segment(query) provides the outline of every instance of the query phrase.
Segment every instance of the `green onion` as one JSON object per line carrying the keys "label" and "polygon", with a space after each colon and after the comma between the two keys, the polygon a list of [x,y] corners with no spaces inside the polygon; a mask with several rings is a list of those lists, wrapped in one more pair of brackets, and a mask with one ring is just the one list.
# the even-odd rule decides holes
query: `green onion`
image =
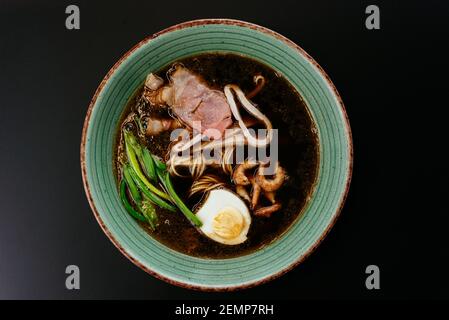
{"label": "green onion", "polygon": [[158,219],[154,205],[148,200],[143,200],[140,209],[142,213],[147,219],[152,229],[155,230]]}
{"label": "green onion", "polygon": [[166,164],[157,157],[153,155],[152,157],[154,161],[155,166],[158,171],[163,172],[167,169]]}
{"label": "green onion", "polygon": [[139,191],[135,183],[130,174],[130,170],[133,170],[128,166],[130,165],[124,165],[122,170],[123,172],[123,178],[125,181],[131,194],[133,201],[138,205],[136,206],[140,206],[142,199]]}
{"label": "green onion", "polygon": [[[122,178],[121,191],[122,199],[128,212],[134,217],[141,221],[147,221],[154,230],[158,220],[154,204],[162,208],[175,212],[177,208],[164,200],[172,201],[192,224],[198,227],[202,226],[202,222],[184,203],[174,190],[166,164],[157,157],[151,154],[147,148],[141,146],[137,141],[136,137],[129,131],[124,131],[125,147],[129,163],[123,167],[124,180]],[[126,196],[126,187],[127,185],[134,201],[142,214],[134,210]],[[150,183],[147,176],[154,182],[160,181],[166,192],[160,190]],[[140,194],[139,189],[143,194],[143,200]],[[142,167],[146,174],[142,171]]]}
{"label": "green onion", "polygon": [[133,208],[131,204],[130,204],[126,195],[126,183],[124,179],[122,179],[120,186],[120,196],[123,204],[127,212],[134,218],[140,221],[145,222],[147,221],[147,219]]}
{"label": "green onion", "polygon": [[142,157],[142,162],[146,172],[150,179],[154,181],[157,181],[157,177],[155,164],[153,158],[147,148],[143,148]]}
{"label": "green onion", "polygon": [[170,198],[167,194],[160,190],[150,183],[142,171],[136,156],[142,156],[142,148],[137,142],[133,134],[128,131],[124,131],[125,143],[125,147],[128,159],[131,166],[133,170],[150,191],[162,198],[167,199],[165,200],[170,200]]}
{"label": "green onion", "polygon": [[133,150],[137,156],[141,156],[142,150],[142,148],[138,142],[136,138],[132,132],[128,130],[124,130],[125,145],[128,146],[132,147]]}
{"label": "green onion", "polygon": [[168,193],[182,213],[186,216],[187,219],[197,227],[201,227],[202,223],[200,219],[188,208],[176,193],[170,179],[170,176],[168,172],[166,172],[164,177],[163,178],[163,183]]}
{"label": "green onion", "polygon": [[132,178],[136,184],[137,186],[148,199],[160,207],[175,212],[176,208],[162,199],[152,192],[140,178],[135,170],[129,170],[130,173]]}

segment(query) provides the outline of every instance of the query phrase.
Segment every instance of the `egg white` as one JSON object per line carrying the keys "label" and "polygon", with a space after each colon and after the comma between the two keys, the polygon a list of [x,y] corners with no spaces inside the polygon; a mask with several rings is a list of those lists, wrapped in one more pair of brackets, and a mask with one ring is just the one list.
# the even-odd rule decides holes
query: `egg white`
{"label": "egg white", "polygon": [[[217,242],[228,245],[235,245],[243,243],[247,239],[247,235],[251,222],[251,216],[248,208],[242,199],[232,192],[226,189],[216,189],[209,192],[205,201],[201,205],[196,214],[203,224],[200,229],[204,235]],[[242,230],[237,237],[230,239],[226,239],[221,237],[214,232],[213,225],[214,217],[224,209],[230,207],[238,211],[241,215],[244,221]]]}

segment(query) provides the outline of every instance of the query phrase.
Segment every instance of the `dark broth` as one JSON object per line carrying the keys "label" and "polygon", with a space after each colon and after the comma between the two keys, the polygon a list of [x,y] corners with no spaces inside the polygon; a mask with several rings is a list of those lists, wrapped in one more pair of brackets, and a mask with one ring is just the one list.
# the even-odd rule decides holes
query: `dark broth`
{"label": "dark broth", "polygon": [[[317,174],[318,162],[318,142],[315,126],[305,104],[300,96],[287,80],[266,65],[251,59],[236,54],[201,54],[178,61],[192,71],[202,76],[211,87],[221,89],[227,84],[235,83],[246,93],[254,88],[253,78],[254,74],[262,74],[266,80],[265,86],[252,100],[265,115],[271,120],[273,127],[278,129],[279,137],[279,161],[286,170],[289,177],[276,196],[283,206],[279,212],[275,212],[270,218],[252,217],[252,222],[246,243],[233,246],[222,245],[203,236],[194,228],[180,212],[174,213],[157,208],[160,224],[155,231],[151,231],[145,224],[141,225],[149,234],[172,249],[189,255],[210,258],[229,258],[250,253],[270,243],[284,233],[298,217],[312,192]],[[169,142],[169,132],[154,137],[141,137],[151,152],[165,158]],[[188,179],[172,178],[177,191],[192,209],[199,199],[187,199],[186,195],[192,181]],[[155,113],[149,106],[142,106],[139,100],[142,90],[141,88],[130,101],[123,115],[120,128],[131,113],[138,109],[150,109],[143,112]],[[120,177],[120,159],[124,157],[120,129],[117,135],[115,165],[118,180]],[[168,66],[156,73],[165,79],[165,75],[170,66]]]}

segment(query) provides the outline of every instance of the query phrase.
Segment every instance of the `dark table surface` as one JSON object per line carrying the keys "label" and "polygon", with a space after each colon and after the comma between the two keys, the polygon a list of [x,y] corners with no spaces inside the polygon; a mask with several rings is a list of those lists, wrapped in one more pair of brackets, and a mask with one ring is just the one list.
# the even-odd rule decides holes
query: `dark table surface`
{"label": "dark table surface", "polygon": [[[38,2],[3,0],[0,7],[0,298],[149,298],[332,298],[340,299],[419,298],[449,298],[448,200],[447,113],[447,51],[449,6],[442,1],[350,1],[340,2],[327,0],[295,1],[171,1],[43,1]],[[347,201],[340,218],[319,249],[297,268],[273,282],[248,290],[231,293],[207,293],[191,291],[169,285],[146,274],[121,255],[103,233],[92,215],[84,193],[80,172],[79,151],[82,125],[89,102],[99,82],[121,55],[144,37],[172,25],[189,19],[223,17],[241,19],[268,27],[286,36],[301,46],[322,65],[337,87],[345,103],[353,131],[355,154],[353,180]],[[372,31],[365,29],[365,9],[368,4],[378,4],[381,14],[381,30]],[[79,265],[81,272],[81,291],[65,289],[65,267],[71,264]],[[81,11],[81,29],[69,31],[65,27],[65,7],[70,4],[77,4]],[[368,291],[365,287],[365,267],[371,264],[379,265],[381,289]]]}

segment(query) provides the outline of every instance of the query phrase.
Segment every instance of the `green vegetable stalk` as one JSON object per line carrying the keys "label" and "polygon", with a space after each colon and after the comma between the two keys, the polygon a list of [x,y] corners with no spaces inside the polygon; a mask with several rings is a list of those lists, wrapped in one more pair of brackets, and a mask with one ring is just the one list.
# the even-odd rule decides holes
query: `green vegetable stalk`
{"label": "green vegetable stalk", "polygon": [[[132,177],[131,169],[129,165],[124,165],[122,170],[123,172],[123,178],[121,184],[121,197],[126,209],[130,215],[139,220],[139,221],[148,222],[153,230],[154,230],[158,221],[155,208],[151,202],[146,198],[142,200],[141,195]],[[132,198],[140,212],[136,211],[129,202],[126,195],[126,186],[130,192]]]}
{"label": "green vegetable stalk", "polygon": [[165,172],[166,168],[167,170],[166,164],[157,157],[153,155],[152,157],[157,171],[161,172]]}
{"label": "green vegetable stalk", "polygon": [[146,199],[142,201],[142,204],[139,209],[148,221],[152,229],[155,230],[158,220],[158,219],[154,205],[148,200]]}
{"label": "green vegetable stalk", "polygon": [[130,171],[131,170],[133,170],[128,166],[130,165],[124,165],[122,170],[123,172],[123,179],[124,179],[129,190],[132,198],[134,202],[135,202],[137,206],[140,206],[142,200],[141,195],[134,181],[131,176]]}
{"label": "green vegetable stalk", "polygon": [[167,194],[162,191],[158,189],[153,185],[152,185],[143,172],[136,157],[143,158],[142,147],[138,143],[136,139],[132,133],[128,131],[124,131],[125,147],[128,159],[131,166],[133,170],[139,178],[145,185],[150,191],[158,196],[167,200],[170,200],[170,198]]}
{"label": "green vegetable stalk", "polygon": [[127,212],[134,218],[138,220],[143,222],[147,222],[147,218],[146,218],[141,214],[135,210],[129,202],[127,197],[126,194],[126,183],[124,179],[122,179],[120,186],[120,196],[123,204]]}
{"label": "green vegetable stalk", "polygon": [[143,148],[142,155],[142,162],[146,172],[149,177],[152,181],[157,181],[157,177],[155,164],[153,158],[147,148]]}
{"label": "green vegetable stalk", "polygon": [[[155,156],[150,153],[147,148],[141,146],[137,141],[134,135],[129,131],[124,131],[125,147],[129,163],[123,166],[123,178],[121,182],[120,189],[121,198],[124,205],[129,214],[140,221],[148,222],[153,230],[155,229],[158,219],[154,205],[175,212],[177,207],[194,226],[200,227],[202,224],[201,220],[188,208],[177,194],[173,186],[165,163]],[[137,212],[129,202],[126,193],[126,187],[128,187],[131,196],[140,212]],[[166,192],[160,190],[151,183],[148,178],[154,182],[160,182]],[[176,206],[169,203],[166,200],[173,202]],[[141,170],[144,169],[145,173]]]}
{"label": "green vegetable stalk", "polygon": [[145,196],[152,202],[162,208],[175,212],[176,208],[172,205],[166,202],[151,191],[146,185],[140,178],[137,173],[133,170],[129,170],[132,179]]}
{"label": "green vegetable stalk", "polygon": [[186,217],[191,223],[198,227],[202,227],[202,223],[201,221],[184,203],[176,193],[172,184],[171,181],[170,177],[169,172],[165,172],[165,175],[163,175],[159,176],[164,180],[160,182],[162,182],[171,198],[172,198],[174,202],[180,210]]}

